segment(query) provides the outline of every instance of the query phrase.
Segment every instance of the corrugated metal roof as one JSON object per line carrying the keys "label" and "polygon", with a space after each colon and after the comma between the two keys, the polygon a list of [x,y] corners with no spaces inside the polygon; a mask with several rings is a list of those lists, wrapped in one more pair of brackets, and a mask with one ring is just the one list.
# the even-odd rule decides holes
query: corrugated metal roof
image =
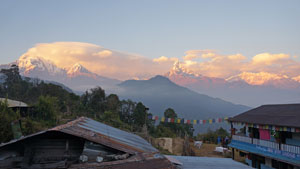
{"label": "corrugated metal roof", "polygon": [[183,168],[181,169],[250,169],[253,167],[250,167],[244,164],[235,161],[230,158],[222,158],[204,157],[184,156],[166,156],[169,158],[173,158],[179,161],[184,165],[180,166]]}
{"label": "corrugated metal roof", "polygon": [[28,107],[28,105],[26,103],[19,101],[8,99],[4,98],[0,98],[1,103],[2,102],[5,102],[7,100],[8,107],[12,108],[13,107]]}
{"label": "corrugated metal roof", "polygon": [[119,129],[115,128],[85,117],[82,117],[75,120],[48,130],[24,137],[17,140],[12,140],[11,142],[0,145],[0,147],[20,141],[31,137],[49,132],[56,131],[65,133],[83,138],[90,141],[94,142],[126,152],[131,154],[138,153],[150,153],[159,152],[153,146],[141,137],[131,133],[123,131]]}
{"label": "corrugated metal roof", "polygon": [[229,119],[229,121],[238,122],[239,122],[268,125],[273,125],[289,127],[300,127],[300,104],[281,104],[277,105],[265,105],[255,108]]}

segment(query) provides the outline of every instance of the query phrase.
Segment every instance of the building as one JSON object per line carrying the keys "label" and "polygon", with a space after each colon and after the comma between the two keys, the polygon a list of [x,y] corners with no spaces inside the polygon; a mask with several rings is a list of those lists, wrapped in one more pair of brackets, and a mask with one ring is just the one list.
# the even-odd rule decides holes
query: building
{"label": "building", "polygon": [[[300,169],[300,104],[286,104],[284,105],[264,105],[241,114],[229,119],[232,130],[232,140],[229,145],[233,150],[233,160],[237,155],[246,156],[246,162],[251,166],[255,168],[269,169],[273,168],[288,169]],[[234,149],[238,150],[239,154],[235,153]],[[239,131],[235,129],[239,127]]]}
{"label": "building", "polygon": [[16,112],[19,111],[21,116],[23,117],[27,115],[29,111],[30,107],[30,105],[29,107],[26,103],[19,101],[13,100],[5,98],[0,98],[0,102],[6,102],[8,107],[14,111]]}
{"label": "building", "polygon": [[114,128],[104,124],[85,117],[82,117],[60,126],[14,140],[0,145],[0,168],[8,168],[45,169],[49,168],[93,169],[97,168],[112,169],[129,169],[133,168],[152,169],[172,169],[176,167],[165,157],[159,154],[158,150],[151,146],[148,142],[137,135]]}

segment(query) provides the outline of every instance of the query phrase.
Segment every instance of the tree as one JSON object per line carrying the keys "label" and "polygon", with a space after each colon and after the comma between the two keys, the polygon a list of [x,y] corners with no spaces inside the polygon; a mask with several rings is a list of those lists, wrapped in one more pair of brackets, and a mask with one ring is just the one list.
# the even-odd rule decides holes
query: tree
{"label": "tree", "polygon": [[209,129],[208,129],[206,133],[202,134],[198,134],[197,139],[207,142],[213,143],[217,144],[218,137],[222,138],[226,138],[224,137],[229,136],[229,134],[226,130],[221,127],[215,131],[213,131]]}
{"label": "tree", "polygon": [[[157,127],[158,132],[157,130],[156,132],[160,133],[161,136],[166,136],[164,137],[170,136],[169,131],[171,131],[173,132],[175,136],[181,137],[185,137],[185,135],[192,136],[193,136],[193,130],[194,132],[193,125],[189,124],[182,124],[174,123],[164,122],[160,122],[160,123]],[[172,108],[169,108],[165,110],[164,114],[165,118],[170,118],[174,119],[178,117],[176,113]],[[168,128],[169,130],[164,129],[164,128]],[[165,132],[167,133],[162,133]]]}
{"label": "tree", "polygon": [[122,100],[121,103],[120,108],[120,112],[119,112],[121,120],[126,123],[130,125],[134,124],[133,123],[133,118],[132,113],[133,115],[135,108],[136,110],[136,103],[130,100]]}
{"label": "tree", "polygon": [[135,125],[140,128],[143,127],[144,124],[146,123],[147,117],[146,107],[140,102],[136,105],[136,107],[132,115],[133,116],[133,120],[134,124]]}
{"label": "tree", "polygon": [[9,69],[1,69],[0,73],[2,73],[7,77],[6,79],[6,83],[10,85],[14,83],[16,83],[20,81],[21,81],[21,77],[19,73],[19,67],[17,65],[13,64]]}
{"label": "tree", "polygon": [[11,123],[17,120],[18,120],[19,116],[17,113],[8,108],[7,101],[2,102],[1,100],[0,103],[0,143],[4,142],[8,142],[9,140],[13,139],[14,135],[13,134]]}
{"label": "tree", "polygon": [[120,109],[120,101],[118,96],[114,94],[110,94],[106,99],[106,106],[107,110],[115,112],[118,112]]}
{"label": "tree", "polygon": [[169,109],[166,109],[164,113],[164,117],[169,118],[175,118],[173,119],[177,118],[177,114],[175,112],[172,108],[167,108]]}
{"label": "tree", "polygon": [[103,114],[105,110],[105,102],[106,98],[105,96],[105,92],[102,88],[98,86],[98,87],[91,89],[89,93],[89,91],[84,92],[86,93],[82,95],[81,100],[84,110],[86,113],[90,113],[95,119],[100,118],[101,114]]}
{"label": "tree", "polygon": [[46,96],[40,96],[38,102],[35,106],[37,117],[42,120],[49,123],[49,125],[55,125],[56,123],[58,112],[58,101],[56,97]]}
{"label": "tree", "polygon": [[150,116],[152,116],[152,114],[147,112],[148,108],[146,108],[140,101],[136,106],[132,115],[133,123],[134,128],[135,126],[135,130],[140,131],[145,124],[148,129],[153,127],[154,126],[154,122],[153,120],[148,118]]}

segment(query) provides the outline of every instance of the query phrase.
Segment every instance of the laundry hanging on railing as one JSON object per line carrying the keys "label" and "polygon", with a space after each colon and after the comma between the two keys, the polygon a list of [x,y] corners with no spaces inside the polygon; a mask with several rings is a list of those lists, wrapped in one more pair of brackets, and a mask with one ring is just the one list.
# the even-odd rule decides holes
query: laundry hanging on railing
{"label": "laundry hanging on railing", "polygon": [[187,124],[208,124],[217,123],[228,122],[228,117],[216,118],[204,120],[189,119],[179,118],[170,118],[155,116],[148,116],[148,118],[153,120],[163,122],[170,123]]}

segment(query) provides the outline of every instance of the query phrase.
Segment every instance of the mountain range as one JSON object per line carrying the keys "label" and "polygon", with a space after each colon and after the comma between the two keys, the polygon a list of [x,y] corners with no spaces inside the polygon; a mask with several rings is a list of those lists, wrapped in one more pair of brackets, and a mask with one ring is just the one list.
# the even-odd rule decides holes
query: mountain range
{"label": "mountain range", "polygon": [[[241,104],[253,107],[264,104],[283,103],[291,103],[300,101],[300,77],[290,78],[286,76],[278,75],[265,72],[254,73],[246,72],[225,79],[221,78],[210,77],[194,73],[186,69],[178,62],[176,62],[171,70],[163,75],[176,84],[187,88],[198,93],[204,94],[216,98],[218,98],[238,104]],[[59,67],[52,62],[40,56],[22,55],[18,60],[12,63],[4,65],[0,65],[0,69],[9,67],[12,64],[17,64],[20,69],[20,73],[24,76],[36,78],[49,81],[55,81],[63,84],[69,87],[74,91],[81,93],[96,86],[100,86],[105,89],[109,93],[117,93],[123,91],[122,85],[129,83],[128,81],[123,82],[116,79],[99,75],[90,71],[79,63],[77,63],[70,67],[66,68]]]}
{"label": "mountain range", "polygon": [[104,77],[91,72],[86,68],[79,63],[74,64],[72,67],[66,68],[61,68],[57,66],[49,60],[44,59],[43,57],[23,55],[15,62],[8,64],[4,65],[0,65],[0,69],[3,68],[7,68],[11,66],[9,65],[15,64],[19,66],[20,72],[22,76],[37,78],[44,80],[51,81],[55,81],[63,84],[69,87],[77,93],[81,93],[96,86],[101,86],[101,87],[110,91],[110,89],[120,83],[121,81],[111,78]]}
{"label": "mountain range", "polygon": [[182,86],[186,87],[199,93],[205,94],[214,97],[220,98],[234,103],[241,104],[255,107],[264,104],[275,104],[292,103],[296,103],[300,101],[300,83],[298,77],[294,78],[290,78],[286,76],[278,75],[265,72],[253,73],[248,72],[244,72],[235,76],[230,77],[226,79],[211,77],[196,74],[187,70],[181,66],[179,62],[176,62],[171,70],[163,76],[168,78],[175,83]]}

